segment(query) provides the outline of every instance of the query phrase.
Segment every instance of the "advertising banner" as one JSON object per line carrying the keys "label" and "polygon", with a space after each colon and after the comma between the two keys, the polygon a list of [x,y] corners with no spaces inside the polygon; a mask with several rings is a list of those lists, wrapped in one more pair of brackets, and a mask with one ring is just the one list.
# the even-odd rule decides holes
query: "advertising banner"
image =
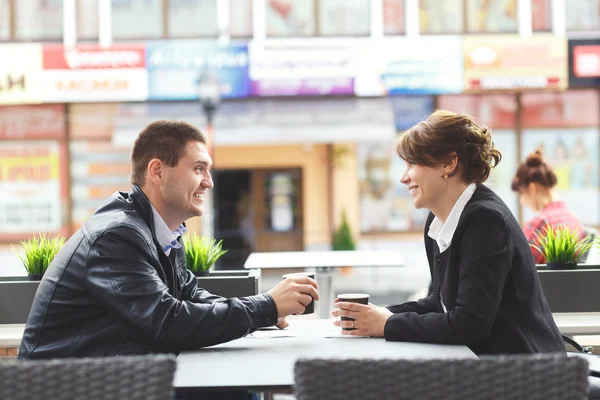
{"label": "advertising banner", "polygon": [[569,40],[568,45],[569,75],[569,88],[600,87],[600,39],[580,39],[578,40]]}
{"label": "advertising banner", "polygon": [[538,34],[526,39],[516,35],[499,35],[465,36],[463,44],[464,54],[464,87],[467,92],[503,91],[535,89],[564,90],[567,85],[567,46],[566,39],[547,34]]}
{"label": "advertising banner", "polygon": [[52,233],[58,232],[61,228],[61,197],[59,144],[53,141],[19,142],[1,141],[0,146],[0,238],[14,238],[25,234],[30,235],[47,232]]}
{"label": "advertising banner", "polygon": [[461,38],[456,36],[405,38],[404,37],[388,38],[377,41],[361,42],[359,50],[355,54],[356,62],[355,95],[360,96],[381,96],[387,94],[445,94],[462,92],[463,67]]}
{"label": "advertising banner", "polygon": [[40,44],[2,44],[0,47],[0,104],[22,104],[41,103],[40,83],[42,68],[42,48]]}
{"label": "advertising banner", "polygon": [[95,45],[81,45],[69,50],[60,45],[48,45],[43,47],[43,100],[47,102],[79,102],[102,101],[142,101],[147,99],[148,91],[148,76],[145,66],[145,51],[143,45],[118,45],[108,48],[101,48]]}
{"label": "advertising banner", "polygon": [[240,44],[220,45],[213,42],[203,41],[170,40],[166,41],[147,42],[146,49],[146,63],[149,75],[149,100],[193,100],[198,99],[198,81],[203,71],[209,70],[217,76],[221,84],[221,94],[223,98],[244,98],[250,95],[250,87],[248,79],[248,52],[247,43]]}
{"label": "advertising banner", "polygon": [[433,112],[434,106],[434,97],[425,95],[423,96],[391,96],[389,97],[394,114],[395,126],[397,132],[405,131],[420,122],[424,120]]}
{"label": "advertising banner", "polygon": [[295,96],[352,95],[354,91],[354,74],[355,76],[353,53],[355,47],[350,40],[330,40],[309,39],[305,40],[282,40],[250,43],[249,48],[250,65],[249,70],[253,96]]}
{"label": "advertising banner", "polygon": [[59,139],[65,137],[65,106],[62,104],[46,104],[44,105],[28,105],[4,107],[0,106],[0,139]]}

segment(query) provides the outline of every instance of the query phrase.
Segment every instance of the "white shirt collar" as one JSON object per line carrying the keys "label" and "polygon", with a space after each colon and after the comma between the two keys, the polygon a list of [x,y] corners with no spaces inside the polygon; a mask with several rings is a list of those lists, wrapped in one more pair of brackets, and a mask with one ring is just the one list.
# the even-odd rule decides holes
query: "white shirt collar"
{"label": "white shirt collar", "polygon": [[180,248],[181,244],[177,241],[178,237],[182,235],[187,230],[183,224],[179,226],[176,230],[172,232],[168,227],[163,219],[154,207],[151,205],[152,210],[153,214],[154,224],[154,232],[157,239],[162,248],[166,255],[169,255],[171,248]]}
{"label": "white shirt collar", "polygon": [[451,241],[458,224],[461,215],[466,205],[471,198],[477,187],[476,183],[470,183],[457,200],[448,216],[444,224],[438,217],[434,218],[429,228],[428,236],[436,241],[440,250],[440,253],[450,247]]}

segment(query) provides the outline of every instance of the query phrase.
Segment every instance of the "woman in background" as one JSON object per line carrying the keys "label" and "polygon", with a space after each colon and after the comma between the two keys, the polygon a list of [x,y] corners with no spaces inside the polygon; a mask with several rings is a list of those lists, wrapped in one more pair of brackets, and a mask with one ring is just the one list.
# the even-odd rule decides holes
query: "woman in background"
{"label": "woman in background", "polygon": [[470,116],[444,111],[437,111],[404,133],[398,140],[397,151],[407,166],[400,180],[409,188],[415,208],[431,210],[425,226],[425,246],[433,283],[431,293],[419,301],[384,307],[337,301],[332,316],[354,317],[354,321],[336,321],[336,325],[348,329],[345,334],[383,337],[387,340],[466,345],[476,354],[565,352],[565,346],[546,301],[524,232],[506,205],[492,190],[483,185],[491,170],[501,159],[500,152],[494,148],[489,128],[478,125]]}
{"label": "woman in background", "polygon": [[[568,210],[565,203],[559,200],[553,189],[557,183],[557,177],[551,166],[545,161],[542,150],[538,149],[527,156],[526,160],[519,166],[511,184],[511,189],[519,194],[521,204],[538,213],[522,227],[528,242],[539,246],[539,240],[536,233],[542,233],[548,224],[553,228],[562,225],[579,232],[580,239],[584,239],[586,235],[578,218]],[[546,262],[544,255],[532,246],[531,251],[536,264],[542,264]]]}

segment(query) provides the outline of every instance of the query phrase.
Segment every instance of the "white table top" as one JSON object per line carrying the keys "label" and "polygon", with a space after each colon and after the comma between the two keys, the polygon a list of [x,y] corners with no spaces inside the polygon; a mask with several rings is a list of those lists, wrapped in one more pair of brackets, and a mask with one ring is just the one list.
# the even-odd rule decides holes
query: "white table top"
{"label": "white table top", "polygon": [[248,337],[197,351],[181,353],[177,359],[177,371],[175,375],[175,387],[191,390],[201,388],[206,389],[215,388],[267,390],[288,389],[293,385],[293,368],[297,358],[385,358],[389,359],[476,358],[475,354],[466,346],[425,344],[421,343],[389,342],[382,338],[361,338],[355,337],[325,338],[325,332],[340,331],[333,324],[332,320],[296,320],[289,320],[290,326],[286,329],[298,335],[294,337],[271,338],[261,339]]}
{"label": "white table top", "polygon": [[558,327],[563,334],[571,335],[574,334],[596,334],[600,333],[600,313],[553,313],[553,316]]}
{"label": "white table top", "polygon": [[253,253],[249,256],[244,265],[245,269],[256,268],[305,268],[328,267],[400,267],[404,265],[404,259],[398,252],[390,251],[304,251],[300,252],[271,252]]}
{"label": "white table top", "polygon": [[22,337],[25,329],[25,324],[5,324],[0,326],[0,348],[10,348],[19,347],[21,342]]}

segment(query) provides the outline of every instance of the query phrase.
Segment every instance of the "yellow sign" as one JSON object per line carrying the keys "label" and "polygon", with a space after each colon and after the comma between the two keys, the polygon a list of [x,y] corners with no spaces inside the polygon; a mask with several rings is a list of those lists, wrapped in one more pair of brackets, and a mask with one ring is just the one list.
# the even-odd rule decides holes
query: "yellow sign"
{"label": "yellow sign", "polygon": [[41,103],[41,96],[40,83],[43,67],[42,44],[5,44],[0,46],[0,89],[0,104],[22,104]]}
{"label": "yellow sign", "polygon": [[464,64],[464,75],[465,91],[470,92],[536,90],[534,89],[562,90],[566,89],[568,82],[568,63],[567,40],[553,35],[537,34],[529,38],[523,38],[516,35],[501,35],[465,36],[463,40]]}

